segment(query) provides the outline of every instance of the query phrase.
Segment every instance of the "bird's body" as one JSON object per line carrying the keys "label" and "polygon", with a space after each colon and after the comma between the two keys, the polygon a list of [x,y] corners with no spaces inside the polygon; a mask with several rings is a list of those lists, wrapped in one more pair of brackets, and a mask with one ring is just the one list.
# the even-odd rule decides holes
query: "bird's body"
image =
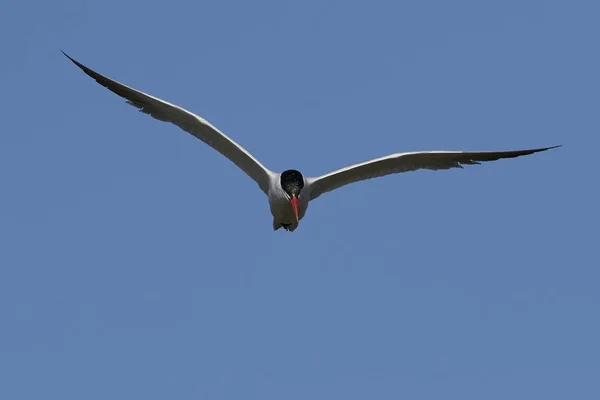
{"label": "bird's body", "polygon": [[299,222],[305,215],[309,202],[314,200],[322,194],[351,183],[382,176],[421,169],[437,170],[454,168],[506,158],[512,158],[548,150],[560,146],[523,150],[501,151],[430,151],[392,154],[387,156],[342,168],[318,177],[307,177],[296,170],[287,170],[277,174],[264,166],[245,149],[220,131],[204,119],[182,108],[112,80],[92,70],[65,54],[72,62],[100,84],[127,100],[129,104],[158,120],[173,123],[207,144],[229,159],[257,183],[260,189],[267,195],[273,220],[273,230],[283,227],[286,231],[294,231],[298,226]]}
{"label": "bird's body", "polygon": [[[293,170],[288,170],[280,174],[276,174],[272,180],[269,188],[268,197],[271,214],[273,215],[273,229],[276,230],[282,227],[287,230],[294,231],[297,227],[299,222],[304,216],[306,212],[310,198],[309,187],[304,177],[300,172]],[[287,191],[285,189],[290,176],[297,182],[302,182],[302,185],[297,184],[297,205],[298,214],[296,219],[294,208],[290,202],[291,195],[287,192],[295,190],[295,186]]]}

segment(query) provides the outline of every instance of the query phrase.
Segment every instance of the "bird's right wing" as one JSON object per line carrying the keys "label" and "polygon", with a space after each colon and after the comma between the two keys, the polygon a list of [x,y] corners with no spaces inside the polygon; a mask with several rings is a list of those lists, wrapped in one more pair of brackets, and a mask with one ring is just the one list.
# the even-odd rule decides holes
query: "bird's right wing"
{"label": "bird's right wing", "polygon": [[524,150],[471,152],[467,151],[426,151],[420,152],[398,153],[339,169],[323,176],[307,179],[310,191],[310,200],[314,200],[322,194],[351,183],[382,176],[421,169],[438,170],[454,168],[462,168],[462,165],[468,165],[479,164],[485,161],[493,161],[505,158],[513,158],[548,150],[559,146]]}
{"label": "bird's right wing", "polygon": [[221,132],[206,120],[180,107],[144,93],[110,79],[90,69],[72,58],[63,52],[72,62],[100,84],[123,98],[127,99],[127,103],[158,120],[172,123],[204,142],[226,157],[236,165],[258,184],[262,191],[268,195],[270,176],[274,173],[266,168],[244,148]]}

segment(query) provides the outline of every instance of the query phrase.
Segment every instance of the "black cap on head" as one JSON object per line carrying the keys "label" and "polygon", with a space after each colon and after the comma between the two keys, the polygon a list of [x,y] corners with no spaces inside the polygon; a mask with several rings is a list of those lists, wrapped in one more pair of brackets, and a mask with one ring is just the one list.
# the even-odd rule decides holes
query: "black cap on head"
{"label": "black cap on head", "polygon": [[303,176],[299,171],[293,170],[287,170],[283,172],[282,171],[280,179],[281,185],[284,191],[291,197],[295,196],[298,197],[301,191],[304,186],[304,180]]}

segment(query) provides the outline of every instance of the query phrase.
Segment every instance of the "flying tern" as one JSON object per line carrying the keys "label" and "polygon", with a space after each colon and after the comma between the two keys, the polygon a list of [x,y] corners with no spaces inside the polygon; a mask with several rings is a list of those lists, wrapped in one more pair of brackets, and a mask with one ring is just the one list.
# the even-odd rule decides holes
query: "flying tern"
{"label": "flying tern", "polygon": [[392,174],[422,169],[437,170],[460,168],[464,165],[474,165],[482,162],[522,156],[553,149],[559,146],[531,149],[504,151],[425,151],[397,153],[342,168],[318,177],[307,177],[297,170],[291,169],[278,173],[270,170],[262,164],[249,152],[215,127],[205,119],[185,109],[105,77],[80,63],[63,52],[66,57],[98,83],[118,95],[126,99],[127,103],[158,120],[172,123],[204,142],[230,160],[258,184],[259,188],[267,195],[273,220],[273,229],[277,230],[282,227],[287,231],[294,231],[305,214],[309,203],[325,193],[351,183]]}

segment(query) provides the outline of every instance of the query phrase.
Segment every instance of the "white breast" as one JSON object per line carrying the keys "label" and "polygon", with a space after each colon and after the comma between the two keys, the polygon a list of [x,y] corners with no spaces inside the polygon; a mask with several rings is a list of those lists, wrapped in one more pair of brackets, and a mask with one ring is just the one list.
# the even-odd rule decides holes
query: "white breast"
{"label": "white breast", "polygon": [[[278,175],[275,179],[271,180],[268,196],[271,213],[277,222],[283,224],[289,224],[296,225],[296,218],[288,196],[280,185],[280,176]],[[301,220],[304,216],[308,207],[309,198],[308,187],[305,181],[305,184],[300,193],[298,200],[298,205],[299,219]]]}

